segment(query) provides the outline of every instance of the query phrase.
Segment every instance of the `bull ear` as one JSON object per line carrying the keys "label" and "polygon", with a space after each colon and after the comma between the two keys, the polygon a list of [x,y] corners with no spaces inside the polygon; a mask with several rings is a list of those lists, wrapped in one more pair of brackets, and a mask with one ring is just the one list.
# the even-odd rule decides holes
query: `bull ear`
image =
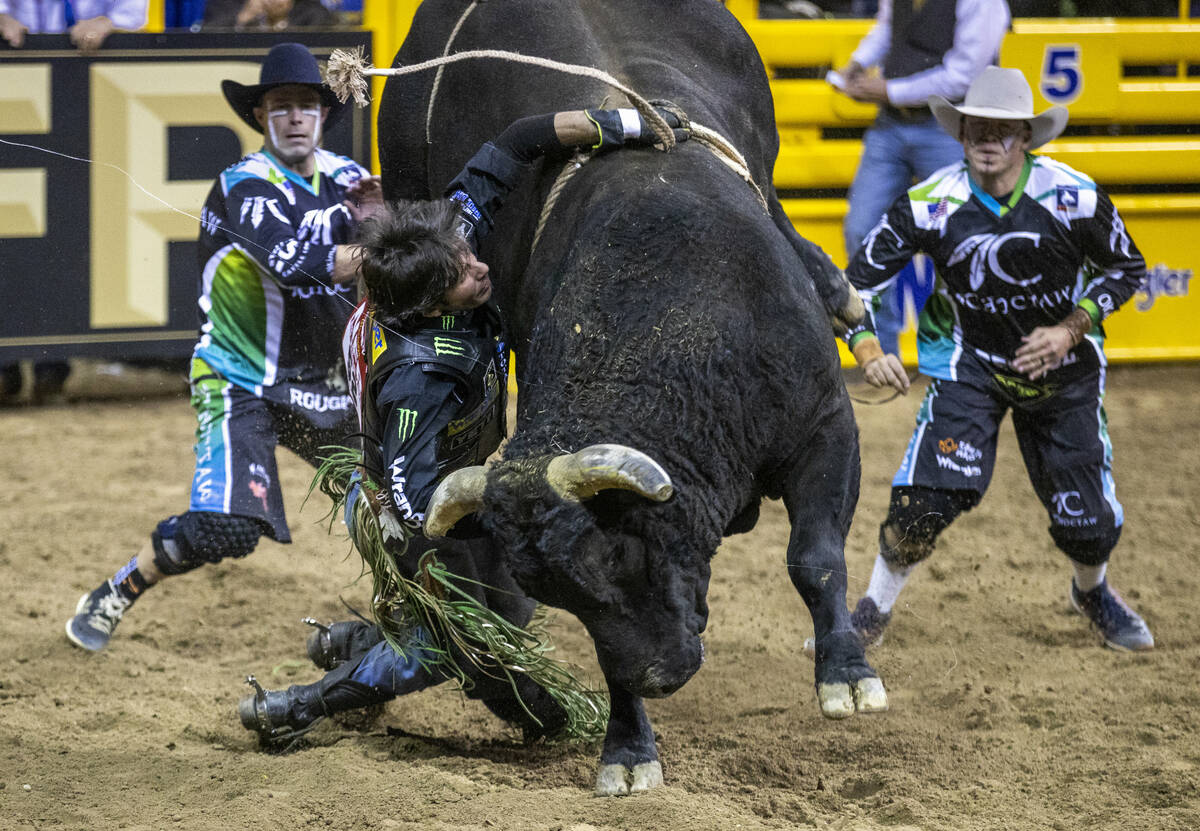
{"label": "bull ear", "polygon": [[424,524],[425,535],[430,538],[444,537],[460,519],[477,511],[482,505],[484,490],[486,483],[486,472],[484,466],[470,466],[454,471],[445,477],[436,489],[428,504]]}
{"label": "bull ear", "polygon": [[647,499],[662,502],[672,497],[673,487],[670,477],[658,463],[645,453],[626,446],[614,444],[600,444],[587,447],[572,454],[560,455],[551,460],[546,471],[546,478],[552,489],[566,500],[583,501],[606,489],[621,489],[635,492]]}

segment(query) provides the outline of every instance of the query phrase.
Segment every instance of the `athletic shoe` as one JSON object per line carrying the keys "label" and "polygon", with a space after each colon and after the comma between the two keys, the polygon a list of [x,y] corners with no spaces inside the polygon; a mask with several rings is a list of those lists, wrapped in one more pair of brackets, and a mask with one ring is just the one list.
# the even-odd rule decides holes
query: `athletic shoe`
{"label": "athletic shoe", "polygon": [[864,648],[879,646],[882,642],[884,631],[891,618],[891,612],[885,613],[880,612],[875,601],[868,596],[864,596],[858,603],[851,615],[851,622]]}
{"label": "athletic shoe", "polygon": [[351,658],[367,651],[384,638],[378,627],[359,620],[344,621],[324,625],[309,616],[301,620],[315,629],[309,636],[306,643],[307,654],[314,665],[327,671],[335,668]]}
{"label": "athletic shoe", "polygon": [[77,605],[75,616],[66,622],[66,634],[70,641],[81,648],[91,651],[100,651],[107,645],[116,626],[131,603],[117,592],[110,581],[106,580],[103,584],[89,594],[82,595]]}
{"label": "athletic shoe", "polygon": [[1127,605],[1119,595],[1109,588],[1106,579],[1089,592],[1080,592],[1072,579],[1070,594],[1071,603],[1078,612],[1088,618],[1101,635],[1106,645],[1115,649],[1129,651],[1146,651],[1154,648],[1154,639],[1143,619]]}

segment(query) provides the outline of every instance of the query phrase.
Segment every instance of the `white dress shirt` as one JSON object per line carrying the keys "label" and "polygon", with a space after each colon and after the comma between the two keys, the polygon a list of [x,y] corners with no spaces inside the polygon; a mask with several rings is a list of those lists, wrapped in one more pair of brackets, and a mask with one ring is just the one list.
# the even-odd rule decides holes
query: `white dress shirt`
{"label": "white dress shirt", "polygon": [[[8,14],[25,26],[30,34],[61,33],[68,31],[65,0],[0,0],[0,14]],[[148,0],[69,0],[76,22],[103,16],[107,17],[117,29],[139,30],[146,24],[148,15]]]}
{"label": "white dress shirt", "polygon": [[[886,82],[887,95],[892,105],[899,107],[923,106],[931,95],[941,95],[953,102],[962,100],[970,83],[984,68],[997,60],[1002,40],[1010,25],[1011,16],[1006,0],[956,0],[956,25],[953,43],[940,64],[910,76],[891,79]],[[881,0],[875,24],[859,44],[851,59],[865,68],[882,64],[891,46],[892,0]]]}

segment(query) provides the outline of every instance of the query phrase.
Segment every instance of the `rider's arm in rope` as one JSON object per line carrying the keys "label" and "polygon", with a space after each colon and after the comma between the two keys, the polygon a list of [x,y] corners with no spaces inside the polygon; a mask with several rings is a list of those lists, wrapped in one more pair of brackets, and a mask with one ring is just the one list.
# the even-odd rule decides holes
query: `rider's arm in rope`
{"label": "rider's arm in rope", "polygon": [[[447,196],[459,202],[470,227],[468,235],[476,245],[494,226],[493,217],[505,198],[532,169],[533,163],[543,157],[553,161],[562,160],[578,149],[605,151],[625,145],[648,146],[659,140],[635,109],[606,110],[594,109],[556,112],[526,117],[516,120],[498,136],[481,147],[455,177],[445,191]],[[688,136],[674,113],[660,108],[659,112],[675,133],[678,142]]]}

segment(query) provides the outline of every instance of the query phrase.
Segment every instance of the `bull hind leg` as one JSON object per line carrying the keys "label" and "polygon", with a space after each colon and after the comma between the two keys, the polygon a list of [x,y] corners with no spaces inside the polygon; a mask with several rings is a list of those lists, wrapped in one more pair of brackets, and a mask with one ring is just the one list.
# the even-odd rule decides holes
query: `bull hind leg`
{"label": "bull hind leg", "polygon": [[600,796],[619,796],[649,790],[663,784],[662,770],[655,743],[654,734],[640,698],[610,684],[610,717],[596,780],[595,793]]}
{"label": "bull hind leg", "polygon": [[857,501],[860,471],[856,431],[847,404],[845,418],[836,418],[816,432],[813,443],[802,451],[800,461],[790,475],[783,495],[792,526],[787,555],[788,573],[810,612],[814,626],[816,687],[822,715],[831,718],[844,718],[855,714],[887,710],[887,697],[881,680],[866,660],[863,645],[854,630],[846,603],[847,579],[844,550],[846,537]]}

